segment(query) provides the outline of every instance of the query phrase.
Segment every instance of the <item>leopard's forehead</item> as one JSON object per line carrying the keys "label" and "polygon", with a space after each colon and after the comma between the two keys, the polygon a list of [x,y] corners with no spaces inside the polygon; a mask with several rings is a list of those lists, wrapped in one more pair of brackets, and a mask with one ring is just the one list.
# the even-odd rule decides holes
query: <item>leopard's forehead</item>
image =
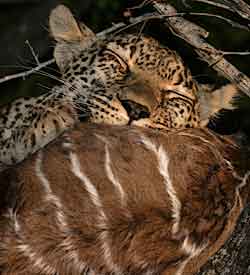
{"label": "leopard's forehead", "polygon": [[[68,66],[63,73],[64,77],[69,77],[69,73],[73,71],[75,75],[85,74],[96,66],[102,68],[106,62],[111,60],[116,61],[117,58],[122,58],[124,62],[128,62],[133,55],[135,51],[139,49],[139,55],[143,56],[146,54],[156,54],[154,47],[151,48],[147,46],[152,42],[154,44],[158,43],[154,39],[143,36],[139,37],[134,34],[127,34],[123,36],[119,35],[108,39],[102,40],[98,40],[93,43],[87,48],[85,48],[78,54],[72,59]],[[93,70],[91,74],[94,74]],[[108,52],[109,54],[107,59]]]}
{"label": "leopard's forehead", "polygon": [[[160,89],[171,89],[171,85],[166,85],[167,82],[176,85],[178,85],[180,90],[182,82],[183,84],[182,94],[187,90],[196,90],[196,87],[188,70],[184,65],[180,57],[173,51],[159,44],[159,42],[152,38],[143,35],[139,36],[134,34],[127,34],[123,36],[119,35],[105,40],[98,40],[93,43],[87,48],[85,48],[73,57],[71,61],[63,72],[63,78],[71,83],[76,80],[87,84],[93,86],[98,79],[106,85],[113,78],[118,80],[122,77],[118,74],[126,72],[126,69],[132,71],[138,72],[146,78],[150,79],[154,78],[158,83]],[[174,79],[177,71],[181,73]],[[110,83],[115,85],[115,82]]]}

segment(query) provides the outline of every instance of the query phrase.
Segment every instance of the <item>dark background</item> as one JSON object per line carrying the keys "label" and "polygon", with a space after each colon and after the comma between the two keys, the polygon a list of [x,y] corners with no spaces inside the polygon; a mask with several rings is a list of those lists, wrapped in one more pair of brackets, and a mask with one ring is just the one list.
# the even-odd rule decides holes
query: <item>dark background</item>
{"label": "dark background", "polygon": [[[26,70],[36,65],[34,59],[26,42],[27,39],[38,56],[41,62],[51,59],[53,55],[53,40],[50,36],[48,30],[48,19],[50,11],[57,5],[61,3],[66,4],[73,12],[76,17],[85,23],[94,31],[98,32],[108,27],[113,23],[127,20],[123,15],[126,8],[138,5],[141,1],[129,0],[131,1],[119,0],[66,0],[62,1],[54,0],[0,0],[0,30],[1,34],[0,51],[0,77]],[[190,46],[178,38],[172,35],[170,31],[163,27],[160,20],[154,20],[147,23],[144,31],[160,40],[164,44],[177,51],[192,70],[194,76],[200,83],[214,83],[219,86],[227,82],[197,57]],[[221,20],[216,18],[197,16],[186,16],[186,18],[195,22],[206,28],[210,33],[208,41],[217,48],[226,51],[250,51],[250,32],[234,28]],[[35,96],[47,91],[48,89],[57,83],[49,77],[37,73],[24,79],[18,79],[9,81],[1,84],[0,95],[0,104],[4,104],[12,100],[16,97],[25,96]],[[243,96],[239,102],[240,109],[233,112],[229,112],[220,119],[217,123],[216,130],[222,133],[231,133],[242,130],[250,135],[250,100]],[[185,6],[181,0],[177,1],[170,1],[179,11],[192,12],[203,12],[214,13],[225,16],[236,21],[246,25],[250,23],[229,12],[203,4],[198,4],[190,0],[184,1],[190,6]],[[231,55],[226,58],[246,74],[249,75],[250,60],[250,56]],[[54,65],[43,70],[54,76],[59,76],[56,66]],[[144,11],[150,11],[149,7],[142,10],[134,10],[134,15],[140,14]],[[140,32],[141,24],[129,31]]]}

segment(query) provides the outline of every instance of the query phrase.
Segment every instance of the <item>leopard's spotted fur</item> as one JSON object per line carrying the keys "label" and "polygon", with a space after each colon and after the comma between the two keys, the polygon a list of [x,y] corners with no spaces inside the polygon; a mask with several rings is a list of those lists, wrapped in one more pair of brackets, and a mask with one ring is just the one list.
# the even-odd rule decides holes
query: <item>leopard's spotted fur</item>
{"label": "leopard's spotted fur", "polygon": [[29,154],[44,146],[65,130],[71,127],[83,117],[95,123],[108,123],[122,125],[130,123],[131,119],[122,104],[122,100],[128,100],[147,107],[150,117],[131,122],[137,125],[145,127],[172,129],[178,129],[188,127],[197,127],[199,123],[199,107],[197,97],[197,86],[189,70],[183,63],[180,57],[173,51],[161,45],[155,39],[142,36],[128,34],[107,39],[97,39],[93,33],[85,26],[77,24],[69,10],[63,6],[59,6],[51,12],[50,23],[51,32],[57,42],[55,49],[55,57],[62,74],[62,86],[56,87],[48,93],[36,98],[22,98],[2,108],[0,119],[0,161],[8,165],[19,162]]}

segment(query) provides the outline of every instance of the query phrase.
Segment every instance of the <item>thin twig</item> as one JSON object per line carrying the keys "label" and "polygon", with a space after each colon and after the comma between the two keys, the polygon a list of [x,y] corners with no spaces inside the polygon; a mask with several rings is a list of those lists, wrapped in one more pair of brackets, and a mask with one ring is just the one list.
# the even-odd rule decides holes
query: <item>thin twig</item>
{"label": "thin twig", "polygon": [[223,56],[228,55],[239,55],[243,56],[250,55],[250,52],[249,51],[243,52],[228,51],[219,51],[221,52]]}
{"label": "thin twig", "polygon": [[28,76],[34,73],[51,64],[55,62],[55,59],[52,59],[45,62],[41,63],[37,66],[31,69],[30,70],[15,74],[5,76],[2,78],[0,78],[0,83],[1,83],[18,78],[24,78],[24,79]]}
{"label": "thin twig", "polygon": [[25,41],[25,42],[28,46],[31,52],[31,53],[35,60],[37,65],[39,66],[40,64],[40,62],[37,55],[36,54],[33,48],[28,40]]}
{"label": "thin twig", "polygon": [[184,15],[180,15],[182,14],[180,13],[177,13],[178,16],[183,16],[187,15],[194,16],[200,16],[213,17],[221,20],[224,21],[229,24],[233,27],[242,29],[248,31],[250,30],[249,25],[248,27],[234,21],[230,19],[226,18],[223,16],[215,14],[200,12],[190,12],[188,13],[182,13]]}
{"label": "thin twig", "polygon": [[131,10],[140,9],[146,6],[147,5],[152,3],[152,0],[144,0],[142,3],[136,6],[131,7],[126,10]]}
{"label": "thin twig", "polygon": [[[183,12],[179,13],[178,11],[178,13],[171,15],[160,15],[155,13],[151,13],[141,16],[133,18],[131,18],[131,22],[135,22],[139,23],[144,21],[146,20],[163,19],[174,17],[194,16],[200,16],[213,17],[221,20],[224,21],[229,24],[233,27],[242,29],[248,31],[250,30],[250,28],[234,21],[230,19],[224,17],[220,15],[208,13],[200,12]],[[141,18],[141,20],[138,19]]]}
{"label": "thin twig", "polygon": [[218,1],[210,0],[193,0],[191,1],[202,2],[211,5],[226,9],[234,12],[241,16],[241,17],[245,19],[250,20],[250,6],[242,0],[219,0],[219,3]]}
{"label": "thin twig", "polygon": [[155,13],[147,13],[142,16],[134,17],[132,22],[132,20],[130,20],[130,24],[128,25],[124,24],[122,28],[117,28],[117,30],[116,31],[112,33],[112,37],[111,38],[124,31],[130,28],[132,28],[132,27],[141,23],[145,23],[143,22],[151,19],[151,16],[157,16],[157,14]]}
{"label": "thin twig", "polygon": [[126,24],[122,22],[115,24],[113,24],[113,26],[107,29],[96,34],[97,37],[101,39],[103,39],[109,35],[110,34],[118,30],[119,29],[121,29],[126,26]]}
{"label": "thin twig", "polygon": [[148,20],[145,20],[142,25],[138,33],[138,37],[136,43],[138,42],[141,37],[142,34],[144,29],[145,29],[146,25],[148,22]]}
{"label": "thin twig", "polygon": [[[182,17],[187,15],[192,16],[205,16],[214,17],[222,20],[229,24],[233,27],[244,29],[244,30],[249,31],[249,28],[236,22],[222,16],[214,14],[206,13],[185,12],[180,13],[176,13],[172,15],[160,15],[157,13],[153,12],[151,13],[147,13],[141,16],[135,17],[131,17],[129,21],[132,23],[128,25],[123,24],[125,23],[120,23],[119,28],[113,28],[118,30],[111,34],[114,36],[121,32],[122,32],[138,24],[151,20],[160,20],[173,17]],[[198,27],[197,25],[197,31],[199,31],[202,36],[206,37],[210,34],[200,26]]]}
{"label": "thin twig", "polygon": [[215,6],[221,8],[227,9],[228,10],[232,10],[232,8],[231,8],[227,5],[224,3],[219,3],[218,1],[216,2],[213,0],[192,0],[190,1],[196,2],[200,2]]}

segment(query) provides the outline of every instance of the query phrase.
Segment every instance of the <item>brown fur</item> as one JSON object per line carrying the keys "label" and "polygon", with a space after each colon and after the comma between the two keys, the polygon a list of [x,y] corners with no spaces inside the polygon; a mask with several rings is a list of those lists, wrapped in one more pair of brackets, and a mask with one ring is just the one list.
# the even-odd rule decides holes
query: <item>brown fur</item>
{"label": "brown fur", "polygon": [[[249,197],[249,180],[240,197],[237,188],[246,172],[243,168],[245,164],[239,160],[244,153],[233,141],[216,135],[204,129],[191,129],[169,134],[161,133],[149,129],[131,128],[124,126],[81,125],[71,132],[66,134],[21,164],[0,174],[0,179],[7,191],[2,193],[0,217],[0,270],[2,275],[34,275],[38,274],[51,275],[55,272],[60,275],[77,274],[104,274],[141,275],[145,274],[184,275],[194,274],[207,259],[220,248],[231,232],[242,208]],[[181,204],[179,228],[173,233],[174,219],[172,215],[173,205],[159,169],[159,161],[156,154],[145,145],[145,138],[151,141],[156,150],[162,146],[166,152],[169,163],[169,175]],[[89,179],[99,195],[100,202],[96,206],[88,192],[86,182],[79,179],[72,171],[72,154],[78,157],[82,172]],[[126,195],[122,200],[117,188],[112,184],[105,169],[107,148],[110,156],[110,167]],[[189,246],[199,249],[189,252],[181,249],[187,237]],[[44,177],[49,184],[50,196],[46,196],[48,190],[43,181]],[[37,165],[41,168],[42,176],[36,170]],[[102,221],[102,210],[105,216]],[[80,262],[86,264],[81,267]]]}

